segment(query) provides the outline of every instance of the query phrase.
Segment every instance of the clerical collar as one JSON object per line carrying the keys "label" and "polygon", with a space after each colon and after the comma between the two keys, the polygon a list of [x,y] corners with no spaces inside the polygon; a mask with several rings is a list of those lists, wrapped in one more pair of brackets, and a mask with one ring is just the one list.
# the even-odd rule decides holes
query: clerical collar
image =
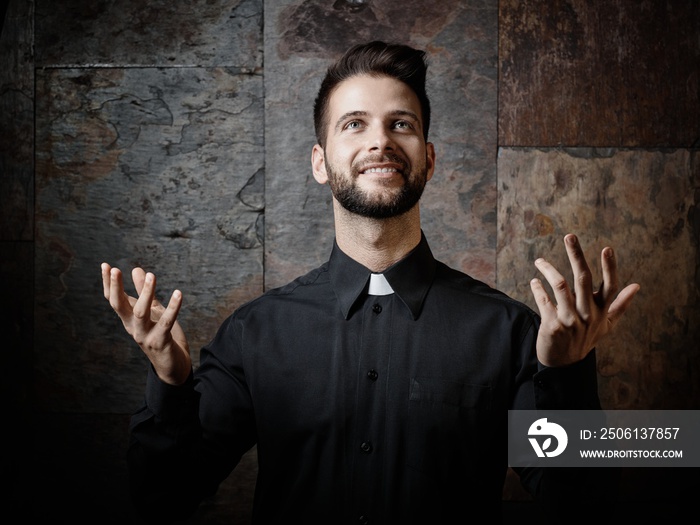
{"label": "clerical collar", "polygon": [[[405,306],[413,320],[418,319],[425,299],[432,283],[438,267],[438,263],[433,256],[424,235],[422,235],[421,243],[404,258],[382,272],[393,289],[395,294]],[[338,300],[343,317],[347,320],[352,315],[353,307],[360,297],[366,297],[368,282],[371,271],[342,252],[334,241],[329,261],[324,267],[328,272],[332,286]]]}
{"label": "clerical collar", "polygon": [[391,295],[394,291],[384,275],[383,274],[371,273],[370,278],[368,294],[376,296]]}

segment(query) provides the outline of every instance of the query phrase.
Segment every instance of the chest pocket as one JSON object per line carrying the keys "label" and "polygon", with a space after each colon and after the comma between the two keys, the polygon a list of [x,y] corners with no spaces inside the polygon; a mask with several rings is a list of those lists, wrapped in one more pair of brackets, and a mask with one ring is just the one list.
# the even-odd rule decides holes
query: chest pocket
{"label": "chest pocket", "polygon": [[416,377],[411,379],[409,402],[427,405],[436,404],[443,404],[470,409],[491,410],[491,388],[487,385],[477,385],[433,378]]}
{"label": "chest pocket", "polygon": [[416,377],[411,379],[409,394],[409,412],[407,446],[407,462],[409,466],[428,474],[438,475],[437,471],[450,470],[459,467],[464,468],[477,451],[488,446],[493,431],[492,420],[492,391],[490,386],[464,383],[428,377]]}

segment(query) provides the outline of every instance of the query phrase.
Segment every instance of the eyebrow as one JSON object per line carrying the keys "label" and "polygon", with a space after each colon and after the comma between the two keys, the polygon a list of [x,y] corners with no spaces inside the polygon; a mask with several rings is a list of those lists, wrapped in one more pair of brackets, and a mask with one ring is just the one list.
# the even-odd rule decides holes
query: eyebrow
{"label": "eyebrow", "polygon": [[[354,117],[358,117],[367,116],[369,112],[357,110],[348,112],[342,115],[337,121],[334,129],[336,130],[340,127],[342,122]],[[389,116],[396,117],[406,117],[411,119],[416,122],[420,123],[419,117],[413,112],[406,110],[394,110],[389,113]]]}

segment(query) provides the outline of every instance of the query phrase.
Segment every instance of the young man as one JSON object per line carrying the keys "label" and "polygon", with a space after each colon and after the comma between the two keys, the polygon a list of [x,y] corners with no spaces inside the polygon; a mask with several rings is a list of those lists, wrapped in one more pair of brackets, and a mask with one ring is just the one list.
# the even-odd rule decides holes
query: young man
{"label": "young man", "polygon": [[[634,283],[617,294],[617,272],[612,248],[602,250],[603,287],[594,292],[590,272],[575,235],[564,237],[575,280],[573,291],[553,265],[540,258],[534,263],[555,291],[552,301],[538,279],[531,282],[540,315],[496,290],[435,260],[421,229],[419,199],[435,168],[435,148],[427,140],[431,112],[426,94],[424,53],[406,46],[374,42],[354,47],[328,70],[314,107],[317,140],[311,159],[314,177],[332,190],[336,238],[328,263],[236,309],[201,353],[201,366],[193,372],[186,339],[176,319],[183,297],[175,290],[166,309],[154,300],[155,276],[137,268],[132,273],[139,299],[126,296],[120,270],[102,264],[104,294],[153,365],[149,370],[145,406],[133,416],[128,457],[135,501],[145,514],[164,522],[185,517],[226,478],[245,452],[257,444],[259,468],[254,507],[254,523],[449,523],[479,517],[481,522],[500,522],[500,502],[507,466],[507,410],[512,409],[599,409],[594,346],[617,324],[639,287]],[[566,469],[521,470],[522,483],[535,495],[554,501],[597,500],[608,489],[591,480]]]}

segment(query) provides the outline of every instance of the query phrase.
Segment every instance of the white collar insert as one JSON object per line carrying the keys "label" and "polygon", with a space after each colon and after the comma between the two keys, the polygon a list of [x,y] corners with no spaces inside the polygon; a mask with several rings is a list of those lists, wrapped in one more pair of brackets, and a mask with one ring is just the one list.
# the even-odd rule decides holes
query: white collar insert
{"label": "white collar insert", "polygon": [[378,296],[388,295],[394,293],[394,291],[383,274],[371,273],[370,278],[369,289],[368,294]]}

